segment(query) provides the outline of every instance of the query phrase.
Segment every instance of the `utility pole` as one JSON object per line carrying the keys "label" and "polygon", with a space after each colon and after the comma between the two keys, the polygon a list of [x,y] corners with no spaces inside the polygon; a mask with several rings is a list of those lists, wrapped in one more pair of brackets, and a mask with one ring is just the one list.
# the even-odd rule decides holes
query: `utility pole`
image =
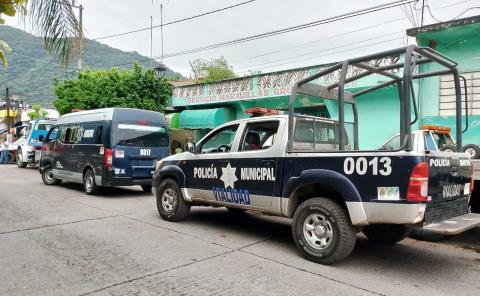
{"label": "utility pole", "polygon": [[9,89],[10,88],[6,87],[6,114],[7,130],[7,134],[11,133],[10,132],[11,127],[10,122],[10,113],[9,115],[10,109],[10,104]]}
{"label": "utility pole", "polygon": [[423,27],[424,21],[424,14],[425,4],[425,0],[423,0],[422,3],[421,18],[421,22],[420,27]]}
{"label": "utility pole", "polygon": [[163,63],[164,51],[164,46],[163,29],[163,5],[161,2],[160,7],[160,17],[161,27],[160,25],[161,33],[161,59]]}
{"label": "utility pole", "polygon": [[153,57],[153,18],[154,17],[150,16],[150,56],[152,60]]}
{"label": "utility pole", "polygon": [[83,15],[83,5],[75,5],[75,0],[72,0],[72,2],[71,6],[79,9],[79,32],[77,37],[78,47],[77,65],[77,69],[78,71],[82,70],[83,66]]}

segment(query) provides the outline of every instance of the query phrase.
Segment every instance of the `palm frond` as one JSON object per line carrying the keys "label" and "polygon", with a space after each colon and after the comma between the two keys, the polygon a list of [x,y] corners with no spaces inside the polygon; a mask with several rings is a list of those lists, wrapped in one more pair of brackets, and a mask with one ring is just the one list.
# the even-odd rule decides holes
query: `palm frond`
{"label": "palm frond", "polygon": [[43,37],[46,49],[51,53],[58,57],[62,65],[68,66],[73,57],[79,53],[80,42],[83,42],[83,37],[81,33],[81,29],[70,2],[66,0],[29,0],[29,13],[32,26],[35,33]]}

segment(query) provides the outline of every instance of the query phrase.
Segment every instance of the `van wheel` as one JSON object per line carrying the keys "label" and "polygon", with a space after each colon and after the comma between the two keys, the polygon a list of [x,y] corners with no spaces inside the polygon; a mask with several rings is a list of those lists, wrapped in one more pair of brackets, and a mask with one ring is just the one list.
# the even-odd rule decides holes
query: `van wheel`
{"label": "van wheel", "polygon": [[151,193],[152,189],[152,185],[141,185],[142,190],[145,192]]}
{"label": "van wheel", "polygon": [[17,166],[20,168],[26,168],[27,164],[27,162],[23,162],[23,158],[22,151],[23,150],[19,149],[17,151]]}
{"label": "van wheel", "polygon": [[377,224],[373,225],[369,225],[364,228],[363,232],[368,239],[375,243],[385,245],[392,245],[402,240],[407,237],[410,232],[410,229],[402,225],[390,224]]}
{"label": "van wheel", "polygon": [[164,179],[158,187],[156,191],[156,195],[157,207],[159,213],[161,217],[165,220],[173,222],[179,221],[185,219],[188,215],[190,211],[191,204],[185,201],[183,197],[182,193],[178,185],[175,180],[171,179]]}
{"label": "van wheel", "polygon": [[98,194],[99,190],[99,188],[96,184],[95,179],[95,175],[93,171],[94,170],[88,169],[84,175],[83,181],[84,189],[85,193],[86,193],[89,195],[93,195]]}
{"label": "van wheel", "polygon": [[450,152],[456,152],[457,150],[457,146],[455,145],[445,145],[441,148],[440,149],[441,151]]}
{"label": "van wheel", "polygon": [[292,229],[293,238],[296,245],[303,255],[309,260],[323,264],[333,264],[346,258],[352,251],[356,242],[356,232],[345,210],[332,200],[324,198],[312,198],[302,203],[296,210],[293,218]]}
{"label": "van wheel", "polygon": [[61,180],[54,177],[52,168],[50,165],[46,165],[43,170],[41,175],[42,177],[43,182],[47,185],[57,185],[61,183]]}

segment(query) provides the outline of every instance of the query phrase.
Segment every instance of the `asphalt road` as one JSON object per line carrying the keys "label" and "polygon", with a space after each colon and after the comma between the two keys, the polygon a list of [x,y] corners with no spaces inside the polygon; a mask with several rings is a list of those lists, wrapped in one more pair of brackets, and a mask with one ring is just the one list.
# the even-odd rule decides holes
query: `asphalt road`
{"label": "asphalt road", "polygon": [[480,228],[441,243],[429,243],[407,239],[396,245],[389,247],[374,245],[360,235],[355,249],[348,259],[334,266],[324,266],[307,261],[298,255],[291,237],[289,220],[251,214],[239,221],[230,216],[224,208],[193,208],[189,219],[180,223],[165,222],[158,217],[153,195],[144,193],[138,188],[115,188],[95,197],[85,195],[80,185],[69,183],[48,187],[43,184],[36,169],[20,169],[12,165],[0,166],[0,295],[273,295],[466,295],[480,295]]}

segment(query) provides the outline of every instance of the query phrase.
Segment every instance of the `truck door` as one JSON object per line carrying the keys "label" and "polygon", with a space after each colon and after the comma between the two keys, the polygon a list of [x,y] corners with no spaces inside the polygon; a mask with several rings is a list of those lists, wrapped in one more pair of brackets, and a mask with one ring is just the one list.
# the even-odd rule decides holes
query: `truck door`
{"label": "truck door", "polygon": [[277,181],[280,181],[280,176],[277,172],[279,150],[280,144],[277,138],[279,127],[279,120],[261,120],[263,121],[250,122],[246,123],[243,131],[238,150],[232,153],[230,164],[237,172],[238,179],[234,186],[240,191],[247,192],[250,205],[255,207],[268,208],[272,207],[272,201],[275,191]]}
{"label": "truck door", "polygon": [[186,187],[193,200],[200,200],[215,201],[225,203],[231,202],[232,190],[236,189],[236,184],[239,174],[230,164],[231,153],[230,151],[236,142],[238,128],[240,124],[235,124],[226,126],[215,131],[209,135],[202,141],[198,144],[195,154],[182,165],[186,178]]}

